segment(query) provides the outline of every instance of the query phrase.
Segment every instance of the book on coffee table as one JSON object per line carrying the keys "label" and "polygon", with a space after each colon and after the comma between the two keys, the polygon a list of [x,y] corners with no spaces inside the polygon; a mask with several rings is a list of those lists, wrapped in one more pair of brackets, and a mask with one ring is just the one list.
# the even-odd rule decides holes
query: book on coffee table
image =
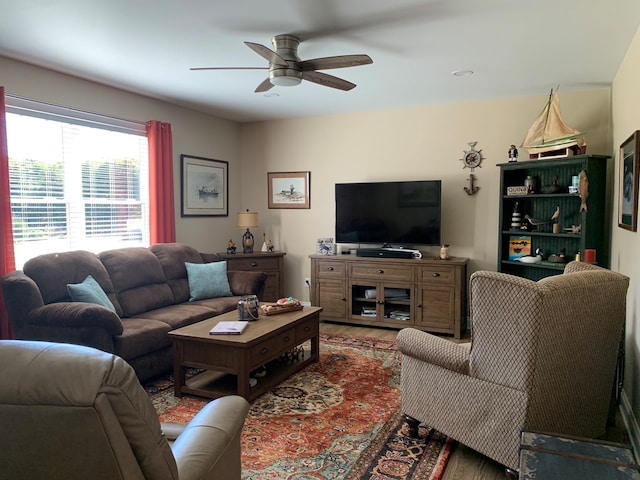
{"label": "book on coffee table", "polygon": [[209,334],[214,335],[222,334],[223,335],[238,335],[242,333],[246,328],[249,322],[247,321],[221,321],[214,326],[209,332]]}

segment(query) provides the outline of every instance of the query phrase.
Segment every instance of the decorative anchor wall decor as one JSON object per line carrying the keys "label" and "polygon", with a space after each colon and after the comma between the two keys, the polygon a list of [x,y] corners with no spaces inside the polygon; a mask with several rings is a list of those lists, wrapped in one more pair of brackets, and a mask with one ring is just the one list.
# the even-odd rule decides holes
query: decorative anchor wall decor
{"label": "decorative anchor wall decor", "polygon": [[[476,150],[475,147],[477,143],[476,141],[472,142],[469,142],[470,149],[464,151],[463,158],[459,159],[464,162],[463,168],[470,168],[472,173],[476,167],[481,167],[481,163],[483,159],[482,152],[481,150]],[[477,193],[480,187],[475,186],[476,177],[471,173],[468,180],[470,186],[464,187],[464,191],[469,195]]]}
{"label": "decorative anchor wall decor", "polygon": [[468,187],[464,187],[464,190],[468,195],[472,195],[476,193],[481,188],[474,185],[475,180],[475,176],[472,174],[470,174],[468,179],[469,185]]}

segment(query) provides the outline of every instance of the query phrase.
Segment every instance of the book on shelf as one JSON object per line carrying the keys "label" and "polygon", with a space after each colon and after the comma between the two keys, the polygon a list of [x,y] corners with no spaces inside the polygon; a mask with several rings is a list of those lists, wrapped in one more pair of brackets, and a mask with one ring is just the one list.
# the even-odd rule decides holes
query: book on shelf
{"label": "book on shelf", "polygon": [[244,332],[244,331],[248,325],[249,321],[221,321],[212,328],[209,332],[209,334],[214,335],[238,335]]}
{"label": "book on shelf", "polygon": [[389,318],[393,319],[402,320],[410,320],[410,316],[409,312],[404,311],[400,310],[397,310],[389,312]]}
{"label": "book on shelf", "polygon": [[373,317],[377,316],[377,312],[376,308],[364,307],[363,306],[361,315],[364,316],[368,316]]}

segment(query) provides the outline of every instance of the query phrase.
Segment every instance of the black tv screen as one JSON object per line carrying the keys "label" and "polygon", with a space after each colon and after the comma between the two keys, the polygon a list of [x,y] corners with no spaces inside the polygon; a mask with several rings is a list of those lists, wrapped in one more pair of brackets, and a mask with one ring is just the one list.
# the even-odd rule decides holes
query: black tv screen
{"label": "black tv screen", "polygon": [[441,180],[424,180],[418,181],[343,183],[336,183],[335,188],[335,234],[337,243],[372,244],[388,244],[393,247],[424,245],[439,245],[441,241]]}

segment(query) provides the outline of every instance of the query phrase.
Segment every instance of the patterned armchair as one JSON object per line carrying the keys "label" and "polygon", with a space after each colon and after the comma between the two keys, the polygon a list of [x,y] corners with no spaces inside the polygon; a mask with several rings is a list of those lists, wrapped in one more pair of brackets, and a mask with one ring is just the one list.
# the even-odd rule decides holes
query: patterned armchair
{"label": "patterned armchair", "polygon": [[403,356],[401,376],[402,407],[412,433],[416,433],[420,421],[513,470],[517,469],[520,432],[522,428],[593,438],[605,433],[626,309],[626,295],[629,279],[623,275],[585,263],[571,262],[560,275],[545,278],[537,282],[501,273],[481,271],[472,274],[470,281],[472,342],[460,344],[410,328],[400,330],[396,343]]}

